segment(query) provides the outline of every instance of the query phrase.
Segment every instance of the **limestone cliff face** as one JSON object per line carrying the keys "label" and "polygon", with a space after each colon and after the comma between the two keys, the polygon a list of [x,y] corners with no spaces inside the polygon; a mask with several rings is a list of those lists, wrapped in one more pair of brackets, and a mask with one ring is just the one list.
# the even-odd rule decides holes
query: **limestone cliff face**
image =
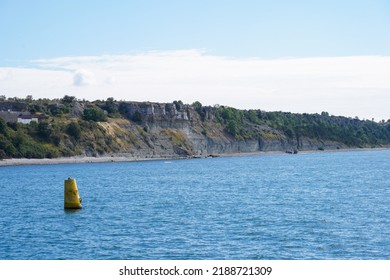
{"label": "limestone cliff face", "polygon": [[142,123],[152,127],[170,128],[174,128],[181,129],[185,126],[189,126],[191,119],[192,121],[191,111],[193,111],[189,105],[181,105],[181,108],[177,108],[174,103],[157,103],[141,102],[122,102],[120,105],[120,109],[121,113],[129,119],[134,121],[140,124]]}
{"label": "limestone cliff face", "polygon": [[[122,149],[122,153],[130,153],[134,156],[159,158],[174,157],[202,157],[213,155],[239,153],[247,153],[261,151],[275,151],[292,152],[300,150],[316,150],[324,148],[334,148],[339,147],[341,143],[329,143],[305,138],[295,139],[287,138],[282,132],[274,130],[264,125],[258,128],[254,133],[255,137],[242,138],[238,139],[229,134],[224,127],[216,120],[215,107],[203,107],[197,110],[191,106],[178,103],[125,102],[120,102],[119,107],[120,112],[129,120],[128,124],[122,127],[133,134],[136,139],[136,145]],[[265,133],[270,131],[274,134]]]}

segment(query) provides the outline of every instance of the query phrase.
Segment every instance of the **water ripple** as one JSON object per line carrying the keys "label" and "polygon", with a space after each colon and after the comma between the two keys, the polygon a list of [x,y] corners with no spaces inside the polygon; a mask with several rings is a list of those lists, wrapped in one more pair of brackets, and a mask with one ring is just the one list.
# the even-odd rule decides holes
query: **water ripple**
{"label": "water ripple", "polygon": [[[281,155],[185,160],[144,162],[1,167],[0,172],[2,183],[0,191],[0,204],[2,208],[0,219],[0,259],[390,259],[390,178],[386,175],[390,167],[390,151],[363,152]],[[68,177],[76,177],[85,208],[77,211],[63,211],[63,181]]]}

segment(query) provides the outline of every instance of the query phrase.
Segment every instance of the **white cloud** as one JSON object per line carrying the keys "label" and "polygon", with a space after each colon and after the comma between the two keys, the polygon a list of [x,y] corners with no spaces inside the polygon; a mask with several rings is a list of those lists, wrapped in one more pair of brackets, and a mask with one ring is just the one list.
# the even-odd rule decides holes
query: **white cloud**
{"label": "white cloud", "polygon": [[187,103],[197,100],[207,105],[221,104],[241,108],[256,108],[270,111],[276,110],[311,113],[325,111],[335,115],[358,116],[362,118],[388,119],[390,103],[390,57],[382,56],[362,56],[272,59],[249,58],[245,59],[212,56],[197,50],[183,50],[185,51],[149,52],[132,55],[111,55],[83,57],[65,57],[33,61],[38,67],[46,70],[15,68],[5,70],[0,67],[0,72],[12,70],[12,79],[0,79],[0,91],[10,96],[24,96],[27,91],[36,98],[43,97],[61,97],[66,94],[92,100],[113,97],[117,99],[141,101],[171,102],[179,99]]}
{"label": "white cloud", "polygon": [[79,69],[75,71],[73,78],[73,85],[76,86],[84,86],[91,85],[95,83],[95,81],[93,73],[84,69]]}
{"label": "white cloud", "polygon": [[9,79],[11,75],[10,70],[6,69],[1,69],[0,67],[0,81],[4,80]]}

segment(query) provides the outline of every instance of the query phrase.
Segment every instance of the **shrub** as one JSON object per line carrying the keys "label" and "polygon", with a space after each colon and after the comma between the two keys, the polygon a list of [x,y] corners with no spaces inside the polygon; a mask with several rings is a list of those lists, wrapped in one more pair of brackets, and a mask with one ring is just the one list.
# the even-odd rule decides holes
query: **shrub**
{"label": "shrub", "polygon": [[84,111],[83,119],[89,121],[103,122],[107,120],[107,118],[105,114],[101,109],[94,107],[89,107],[91,108],[86,108]]}
{"label": "shrub", "polygon": [[6,134],[7,126],[6,122],[1,118],[0,119],[0,133],[5,134]]}
{"label": "shrub", "polygon": [[71,136],[77,140],[80,139],[81,135],[81,130],[80,125],[76,122],[72,122],[67,126],[66,131],[66,133]]}
{"label": "shrub", "polygon": [[52,132],[52,128],[48,122],[40,122],[38,125],[38,129],[37,133],[39,137],[46,141],[50,141],[50,137]]}

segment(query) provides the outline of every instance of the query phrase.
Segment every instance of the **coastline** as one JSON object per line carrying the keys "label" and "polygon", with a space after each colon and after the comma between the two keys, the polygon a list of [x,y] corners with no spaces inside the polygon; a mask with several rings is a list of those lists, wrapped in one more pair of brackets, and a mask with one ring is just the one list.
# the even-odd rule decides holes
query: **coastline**
{"label": "coastline", "polygon": [[179,158],[146,158],[127,156],[123,156],[115,155],[113,156],[92,157],[84,156],[65,157],[55,158],[32,159],[24,158],[18,158],[6,159],[0,160],[0,167],[7,166],[30,165],[42,165],[65,164],[70,164],[93,163],[116,162],[133,162],[138,161],[161,160],[166,160],[181,159]]}
{"label": "coastline", "polygon": [[[71,157],[49,158],[38,159],[18,158],[6,159],[0,160],[0,167],[8,166],[29,165],[42,165],[65,164],[96,163],[113,162],[132,162],[141,161],[164,160],[173,160],[197,158],[207,158],[205,157],[143,157],[128,155],[114,155],[110,156],[105,156],[97,157],[79,156]],[[345,149],[323,150],[315,150],[299,151],[298,156],[299,154],[320,153],[347,152],[366,151],[390,150],[390,147],[379,147],[377,148],[349,148]],[[281,151],[255,151],[257,152],[221,154],[211,155],[207,157],[229,157],[252,156],[260,156],[280,154],[288,155],[288,153]]]}

